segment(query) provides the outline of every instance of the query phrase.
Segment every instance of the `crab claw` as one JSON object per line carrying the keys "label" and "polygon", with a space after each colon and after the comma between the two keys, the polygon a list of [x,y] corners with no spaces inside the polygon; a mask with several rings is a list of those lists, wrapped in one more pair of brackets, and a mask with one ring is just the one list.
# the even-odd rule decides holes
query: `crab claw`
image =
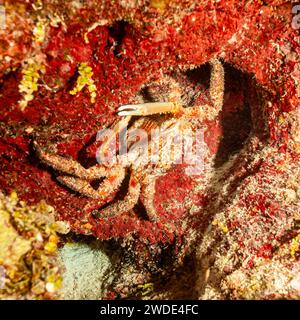
{"label": "crab claw", "polygon": [[152,102],[148,103],[145,103],[133,105],[123,105],[118,108],[118,115],[121,116],[144,116],[163,113],[173,113],[177,112],[180,108],[180,106],[172,102]]}

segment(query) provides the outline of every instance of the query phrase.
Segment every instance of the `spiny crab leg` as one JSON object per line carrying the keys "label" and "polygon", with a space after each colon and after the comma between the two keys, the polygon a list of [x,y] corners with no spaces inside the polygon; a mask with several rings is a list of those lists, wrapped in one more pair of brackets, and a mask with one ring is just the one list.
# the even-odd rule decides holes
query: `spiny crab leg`
{"label": "spiny crab leg", "polygon": [[174,113],[178,112],[181,108],[181,106],[172,102],[151,102],[149,103],[145,103],[133,105],[123,105],[118,108],[118,115],[121,116],[144,116],[156,114],[167,113]]}
{"label": "spiny crab leg", "polygon": [[211,69],[210,85],[210,96],[214,107],[219,111],[221,110],[223,104],[224,88],[224,69],[222,63],[217,59],[212,59],[211,58],[210,63],[212,70]]}
{"label": "spiny crab leg", "polygon": [[116,135],[120,133],[122,130],[126,128],[128,124],[131,119],[131,117],[130,115],[121,119],[113,128],[111,134],[103,144],[102,142],[102,144],[99,151],[101,155],[106,155],[106,154],[111,143],[116,137]]}
{"label": "spiny crab leg", "polygon": [[142,183],[142,194],[144,194],[144,198],[142,202],[143,202],[144,205],[148,216],[151,221],[157,221],[159,220],[157,214],[154,202],[155,192],[156,177],[151,175],[150,174]]}
{"label": "spiny crab leg", "polygon": [[103,209],[100,210],[100,217],[105,219],[119,215],[123,213],[129,212],[135,205],[138,201],[140,194],[141,186],[140,179],[139,175],[138,175],[131,173],[131,175],[129,183],[128,192],[124,199],[116,202]]}
{"label": "spiny crab leg", "polygon": [[74,175],[80,178],[89,180],[103,177],[107,175],[107,170],[105,167],[98,165],[94,167],[87,169],[80,165],[77,161],[70,159],[65,158],[65,157],[45,152],[41,148],[35,140],[33,144],[35,150],[40,160],[49,166],[50,166],[56,170],[72,175]]}
{"label": "spiny crab leg", "polygon": [[116,166],[113,170],[110,171],[105,178],[100,184],[97,190],[92,187],[89,182],[76,177],[64,176],[60,176],[56,179],[71,189],[78,192],[83,195],[95,199],[104,200],[112,193],[119,188],[125,176],[125,169],[120,166]]}

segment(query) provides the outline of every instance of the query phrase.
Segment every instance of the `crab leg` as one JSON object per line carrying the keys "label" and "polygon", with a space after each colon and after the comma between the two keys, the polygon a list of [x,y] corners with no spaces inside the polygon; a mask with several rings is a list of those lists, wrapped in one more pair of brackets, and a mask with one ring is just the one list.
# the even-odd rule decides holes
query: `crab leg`
{"label": "crab leg", "polygon": [[150,176],[142,182],[142,189],[143,189],[142,193],[144,196],[142,201],[145,208],[148,216],[151,221],[157,221],[159,220],[157,216],[156,210],[154,205],[155,187],[156,181],[155,176]]}
{"label": "crab leg", "polygon": [[196,119],[200,121],[209,120],[214,120],[219,113],[221,109],[223,104],[224,88],[224,70],[221,62],[216,59],[212,59],[210,62],[212,69],[210,81],[210,86],[209,90],[210,96],[213,106],[207,104],[199,106],[195,106],[187,108],[184,108],[184,113],[185,117],[191,120]]}
{"label": "crab leg", "polygon": [[133,174],[131,174],[129,185],[128,192],[124,199],[118,201],[99,211],[101,218],[108,218],[116,216],[120,214],[125,213],[131,210],[135,205],[138,201],[140,193],[141,187],[140,180],[138,176]]}
{"label": "crab leg", "polygon": [[152,102],[148,103],[145,103],[133,105],[124,105],[119,107],[118,110],[118,115],[121,116],[146,116],[155,114],[168,113],[175,113],[181,110],[181,106],[178,104],[171,102]]}
{"label": "crab leg", "polygon": [[215,108],[219,111],[221,110],[223,104],[224,88],[224,69],[222,63],[217,59],[211,59],[210,62],[212,68],[211,72],[210,83],[210,96],[213,104]]}
{"label": "crab leg", "polygon": [[92,187],[88,181],[76,177],[64,176],[60,176],[56,179],[71,189],[78,192],[83,195],[95,199],[103,200],[105,199],[120,186],[125,176],[125,169],[119,166],[110,171],[110,172],[103,181],[100,185],[98,189],[96,190]]}
{"label": "crab leg", "polygon": [[43,151],[41,147],[34,140],[34,148],[37,154],[41,161],[59,171],[72,175],[74,175],[80,178],[89,180],[103,177],[107,175],[107,170],[104,166],[98,165],[94,167],[87,169],[80,165],[79,163],[72,159],[68,159],[62,156],[56,155]]}
{"label": "crab leg", "polygon": [[121,132],[124,128],[126,128],[128,124],[131,119],[131,117],[130,115],[123,118],[113,127],[111,135],[108,138],[101,146],[99,151],[101,155],[102,154],[106,154],[106,150],[108,149],[110,144],[113,140],[114,139],[116,139],[116,135]]}

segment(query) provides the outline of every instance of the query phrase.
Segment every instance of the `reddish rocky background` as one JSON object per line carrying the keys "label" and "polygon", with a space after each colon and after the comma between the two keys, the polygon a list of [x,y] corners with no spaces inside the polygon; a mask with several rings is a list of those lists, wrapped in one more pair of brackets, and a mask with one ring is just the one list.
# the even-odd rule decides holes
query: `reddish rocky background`
{"label": "reddish rocky background", "polygon": [[[292,3],[288,1],[189,1],[170,0],[130,1],[4,1],[6,24],[0,31],[0,189],[7,194],[15,190],[21,199],[31,204],[43,199],[55,208],[58,219],[68,221],[74,233],[95,236],[101,240],[118,239],[128,251],[128,255],[148,274],[144,277],[157,283],[151,298],[295,298],[300,296],[299,261],[299,244],[300,155],[299,98],[300,52],[298,31],[292,28]],[[140,91],[164,75],[170,75],[181,84],[183,92],[193,98],[191,104],[198,105],[207,100],[210,71],[207,62],[214,57],[222,59],[225,70],[225,87],[224,106],[217,118],[198,124],[204,129],[208,155],[205,174],[201,177],[186,176],[183,166],[175,166],[163,177],[157,179],[155,204],[161,222],[150,222],[140,203],[133,211],[107,220],[97,218],[83,213],[83,207],[89,200],[71,191],[57,182],[53,171],[39,161],[32,149],[33,140],[59,154],[74,158],[86,166],[93,164],[96,147],[95,137],[98,130],[110,126],[117,117],[116,110],[119,105],[135,102]],[[44,67],[38,80],[38,89],[25,109],[20,107],[22,71],[31,59]],[[96,100],[92,103],[87,88],[75,95],[69,93],[76,83],[79,63],[87,63],[93,69],[93,79],[97,89]],[[185,286],[181,288],[176,280],[179,276],[185,278]],[[124,275],[118,288],[129,286]],[[35,30],[42,30],[42,39],[38,39]],[[161,270],[169,276],[161,281]],[[121,195],[113,194],[110,200]]]}

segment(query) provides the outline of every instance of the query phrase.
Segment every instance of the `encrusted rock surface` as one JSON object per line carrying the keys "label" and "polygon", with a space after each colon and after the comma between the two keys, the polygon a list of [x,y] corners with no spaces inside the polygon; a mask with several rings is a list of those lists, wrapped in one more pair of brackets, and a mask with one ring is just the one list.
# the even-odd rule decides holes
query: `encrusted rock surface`
{"label": "encrusted rock surface", "polygon": [[[300,67],[300,39],[298,31],[292,28],[292,5],[290,1],[181,1],[177,0],[143,1],[64,1],[46,0],[33,3],[29,1],[3,1],[6,12],[6,26],[0,30],[0,189],[7,194],[14,190],[20,198],[31,205],[43,200],[54,207],[58,219],[69,223],[74,233],[94,236],[102,240],[114,239],[121,243],[131,262],[144,276],[143,280],[136,276],[136,286],[144,282],[159,281],[154,291],[144,293],[145,297],[242,298],[300,298],[298,273],[299,267],[300,160],[299,89]],[[142,89],[150,89],[164,75],[169,75],[181,84],[184,93],[191,105],[199,105],[208,99],[209,71],[207,63],[213,57],[221,59],[225,68],[225,87],[224,106],[217,118],[211,118],[208,111],[207,119],[197,125],[204,128],[207,150],[206,169],[202,177],[192,177],[185,174],[182,166],[175,166],[163,177],[157,179],[155,201],[157,210],[163,222],[150,222],[140,206],[117,217],[105,220],[83,214],[83,208],[89,200],[60,185],[49,168],[41,164],[32,149],[32,141],[37,140],[44,146],[61,155],[72,157],[87,167],[95,162],[95,137],[98,130],[109,126],[117,119],[116,110],[119,105],[138,102]],[[135,282],[129,277],[127,268],[120,279],[123,283],[112,288],[107,297],[131,294],[123,288]],[[186,291],[173,285],[172,274],[177,273],[191,283],[191,289]],[[81,81],[86,85],[80,90],[76,90],[81,66],[89,67]],[[168,285],[159,287],[160,280],[165,277],[170,280]],[[163,97],[165,88],[155,91],[156,98]],[[182,270],[187,262],[191,272]],[[166,219],[174,228],[165,227]]]}

